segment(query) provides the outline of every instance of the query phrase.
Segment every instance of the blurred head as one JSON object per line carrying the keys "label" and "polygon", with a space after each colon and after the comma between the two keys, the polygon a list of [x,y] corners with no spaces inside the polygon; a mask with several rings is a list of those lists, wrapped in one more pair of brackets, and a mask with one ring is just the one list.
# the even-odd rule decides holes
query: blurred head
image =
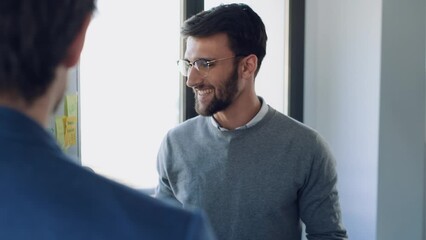
{"label": "blurred head", "polygon": [[256,55],[258,59],[258,64],[256,74],[260,68],[263,59],[266,53],[266,48],[267,36],[264,24],[261,19],[250,7],[245,4],[227,4],[225,5],[220,5],[209,10],[201,12],[193,16],[184,22],[181,33],[184,37],[189,37],[202,38],[211,36],[220,33],[224,33],[227,35],[229,43],[229,47],[233,52],[235,56],[246,56],[252,54]]}
{"label": "blurred head", "polygon": [[[75,40],[81,34],[81,30],[95,8],[95,0],[0,0],[0,95],[23,100],[29,105],[40,96],[44,95],[54,80],[58,66],[62,64],[69,68],[78,61],[79,54],[73,54],[73,49],[83,47],[76,46]],[[82,45],[81,40],[77,45]]]}

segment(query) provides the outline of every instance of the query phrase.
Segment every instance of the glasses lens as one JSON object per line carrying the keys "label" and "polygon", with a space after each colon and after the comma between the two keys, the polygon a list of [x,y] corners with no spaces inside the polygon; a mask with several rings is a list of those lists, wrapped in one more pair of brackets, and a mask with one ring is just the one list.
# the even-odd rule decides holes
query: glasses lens
{"label": "glasses lens", "polygon": [[179,71],[182,75],[186,77],[187,75],[188,77],[188,72],[190,65],[188,61],[181,59],[182,60],[178,60],[177,63]]}
{"label": "glasses lens", "polygon": [[207,76],[209,69],[209,64],[208,60],[203,59],[199,59],[195,61],[192,64],[187,60],[182,59],[177,61],[178,68],[181,74],[186,77],[189,75],[190,68],[193,67],[198,71],[201,76]]}
{"label": "glasses lens", "polygon": [[195,68],[197,69],[201,76],[207,76],[209,69],[209,64],[207,60],[203,59],[198,59],[193,63]]}

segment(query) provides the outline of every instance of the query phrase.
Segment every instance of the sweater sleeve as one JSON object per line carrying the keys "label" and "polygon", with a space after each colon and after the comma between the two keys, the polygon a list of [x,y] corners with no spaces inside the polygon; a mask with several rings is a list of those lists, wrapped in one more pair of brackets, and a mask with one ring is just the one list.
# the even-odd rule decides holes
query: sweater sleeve
{"label": "sweater sleeve", "polygon": [[313,154],[311,167],[303,187],[299,193],[299,209],[301,218],[306,226],[307,239],[312,240],[326,239],[333,240],[342,240],[347,239],[347,233],[342,224],[341,213],[337,188],[337,175],[335,167],[335,161],[324,140],[317,134],[316,145],[312,148],[317,150]]}
{"label": "sweater sleeve", "polygon": [[167,162],[172,160],[167,158],[169,158],[168,150],[166,142],[167,136],[163,141],[160,147],[157,157],[157,169],[159,177],[159,181],[157,186],[156,189],[154,197],[168,202],[174,205],[182,207],[182,205],[176,198],[173,192],[172,187],[169,180],[167,169]]}

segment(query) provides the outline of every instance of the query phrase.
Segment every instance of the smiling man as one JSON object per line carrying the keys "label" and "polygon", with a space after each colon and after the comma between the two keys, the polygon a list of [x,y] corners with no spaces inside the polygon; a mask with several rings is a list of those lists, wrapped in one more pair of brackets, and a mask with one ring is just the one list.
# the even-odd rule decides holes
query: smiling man
{"label": "smiling man", "polygon": [[267,37],[264,24],[259,16],[246,4],[229,4],[216,7],[193,16],[184,23],[181,33],[186,39],[186,49],[184,59],[178,61],[179,70],[187,79],[187,86],[192,88],[195,94],[195,109],[200,115],[185,122],[168,132],[161,145],[158,156],[159,184],[156,191],[156,197],[173,201],[185,207],[199,207],[205,209],[220,240],[275,239],[301,239],[301,220],[306,224],[307,235],[308,239],[347,239],[346,231],[342,224],[338,193],[336,188],[337,178],[335,162],[324,141],[315,131],[268,106],[264,98],[256,95],[255,88],[255,79],[265,55]]}

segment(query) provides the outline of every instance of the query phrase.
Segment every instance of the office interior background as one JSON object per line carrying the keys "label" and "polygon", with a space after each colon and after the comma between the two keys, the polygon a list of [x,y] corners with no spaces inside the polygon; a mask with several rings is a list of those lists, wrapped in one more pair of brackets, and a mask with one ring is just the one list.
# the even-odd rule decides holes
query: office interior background
{"label": "office interior background", "polygon": [[[377,240],[426,239],[425,172],[426,101],[425,94],[426,5],[424,0],[361,0],[357,1],[341,0],[275,0],[241,1],[248,4],[264,19],[269,39],[266,56],[256,81],[257,93],[276,109],[297,119],[317,130],[328,142],[336,158],[339,177],[339,191],[344,222],[351,240]],[[184,19],[201,10],[232,1],[207,0],[151,1],[124,0],[120,1],[104,0],[98,2],[98,8],[88,32],[85,46],[79,66],[80,126],[81,163],[98,173],[132,187],[150,192],[157,185],[156,154],[162,139],[168,130],[193,115],[191,91],[185,87],[185,81],[177,71],[176,62],[182,55],[184,45],[179,34],[180,24]]]}

